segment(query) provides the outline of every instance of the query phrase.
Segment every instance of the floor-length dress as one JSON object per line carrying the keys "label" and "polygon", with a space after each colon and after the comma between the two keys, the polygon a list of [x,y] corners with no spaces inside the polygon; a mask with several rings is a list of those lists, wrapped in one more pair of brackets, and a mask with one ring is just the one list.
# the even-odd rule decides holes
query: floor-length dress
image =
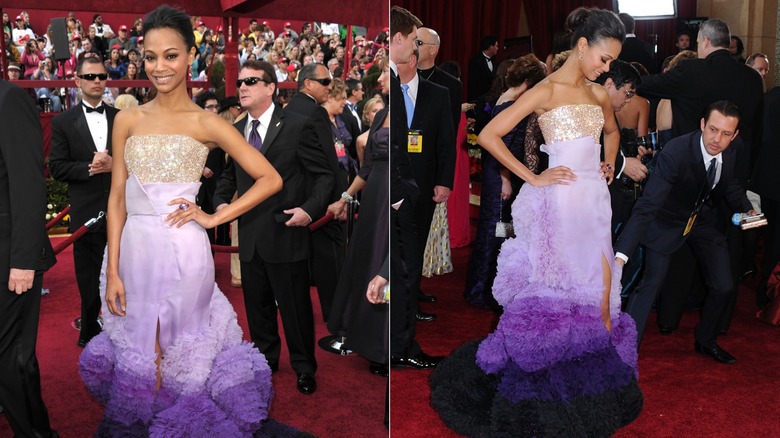
{"label": "floor-length dress", "polygon": [[[126,291],[126,317],[110,315],[105,302],[105,264],[101,282],[105,330],[87,345],[80,359],[81,375],[90,392],[107,408],[96,435],[108,437],[154,436],[231,437],[253,436],[267,416],[272,395],[271,372],[263,355],[249,343],[243,341],[234,310],[215,284],[213,259],[205,230],[193,220],[180,228],[168,224],[164,218],[178,206],[167,205],[173,198],[182,197],[194,203],[200,185],[199,180],[208,151],[206,146],[185,135],[154,135],[130,136],[126,142],[125,157],[129,177],[126,183],[127,219],[122,232],[118,270]],[[155,344],[158,332],[163,353],[161,362],[162,386],[156,390]]]}
{"label": "floor-length dress", "polygon": [[[511,206],[516,196],[515,192],[506,200],[501,199],[502,181],[500,173],[502,166],[490,153],[484,150],[481,156],[482,166],[480,198],[480,210],[476,234],[469,263],[464,294],[466,301],[477,307],[497,310],[498,306],[491,293],[497,267],[497,259],[500,247],[506,238],[496,236],[496,224],[502,220],[512,222]],[[525,118],[504,136],[503,140],[515,158],[525,163],[525,140],[528,118]],[[515,101],[507,101],[492,108],[492,118],[512,105]]]}
{"label": "floor-length dress", "polygon": [[466,246],[471,242],[470,211],[470,174],[469,170],[470,160],[468,153],[468,148],[466,126],[466,113],[461,113],[456,136],[456,158],[455,173],[452,190],[447,201],[447,209],[450,244],[451,248],[458,248]]}
{"label": "floor-length dress", "polygon": [[358,217],[350,242],[345,260],[344,268],[341,272],[328,326],[329,331],[337,336],[345,336],[349,349],[377,363],[388,364],[388,304],[371,304],[366,297],[367,284],[376,276],[389,253],[389,128],[378,128],[369,139],[365,154],[366,160],[358,175],[367,181],[362,194],[362,200]]}
{"label": "floor-length dress", "polygon": [[[483,341],[466,344],[440,363],[431,376],[432,402],[446,424],[457,432],[471,436],[511,437],[574,436],[608,436],[637,417],[641,410],[643,398],[637,384],[636,328],[631,316],[620,312],[620,267],[613,262],[610,227],[611,212],[609,194],[599,168],[600,145],[596,143],[603,125],[603,115],[600,106],[582,104],[557,107],[541,115],[538,120],[546,143],[541,149],[549,155],[550,167],[561,165],[569,166],[578,178],[569,185],[553,185],[539,188],[525,183],[512,207],[517,238],[505,241],[501,249],[492,293],[504,310],[496,329]],[[609,307],[613,331],[607,331],[601,319],[600,305],[603,291],[602,261],[605,256],[613,271]]]}

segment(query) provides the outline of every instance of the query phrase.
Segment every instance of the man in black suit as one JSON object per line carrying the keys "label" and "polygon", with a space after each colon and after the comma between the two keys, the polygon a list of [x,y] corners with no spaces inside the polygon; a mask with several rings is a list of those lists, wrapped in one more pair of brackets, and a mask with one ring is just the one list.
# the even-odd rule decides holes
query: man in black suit
{"label": "man in black suit", "polygon": [[766,93],[764,97],[763,114],[763,127],[762,140],[754,173],[750,181],[752,190],[760,195],[762,211],[766,216],[768,222],[764,236],[765,248],[762,275],[757,290],[757,305],[761,307],[766,306],[770,301],[767,295],[766,285],[772,271],[780,260],[780,206],[780,151],[780,140],[776,124],[780,118],[780,87],[775,87]]}
{"label": "man in black suit", "polygon": [[452,125],[457,138],[457,130],[461,117],[462,91],[462,83],[456,78],[442,70],[435,65],[435,60],[440,48],[441,41],[438,34],[435,30],[428,28],[422,27],[417,30],[417,39],[416,43],[418,47],[419,56],[417,68],[419,76],[423,79],[434,83],[447,89],[449,93],[449,97],[450,109],[452,117]]}
{"label": "man in black suit", "polygon": [[56,262],[45,229],[46,186],[43,174],[43,156],[42,133],[38,113],[25,90],[0,79],[0,118],[7,126],[0,130],[0,401],[15,435],[21,437],[57,437],[56,432],[51,429],[47,410],[41,396],[40,376],[36,353],[36,347],[43,273]]}
{"label": "man in black suit", "polygon": [[[68,191],[71,203],[70,231],[74,232],[90,219],[98,216],[101,211],[106,211],[111,181],[111,135],[114,117],[119,111],[102,103],[102,98],[106,85],[107,73],[105,67],[98,58],[86,57],[77,66],[76,84],[82,91],[82,103],[55,117],[52,121],[52,138],[49,165],[53,178],[68,183]],[[77,344],[82,347],[102,330],[98,320],[101,305],[99,280],[106,243],[106,221],[102,220],[73,244],[74,266],[81,299],[80,333]]]}
{"label": "man in black suit", "polygon": [[[323,64],[313,63],[302,68],[298,77],[298,92],[285,108],[286,112],[300,115],[306,118],[316,134],[315,140],[323,151],[323,164],[329,167],[335,178],[328,196],[328,205],[340,199],[347,188],[348,174],[339,164],[328,114],[321,104],[327,101],[332,81],[329,71]],[[345,242],[342,225],[334,219],[311,233],[312,254],[310,259],[312,272],[320,300],[323,319],[328,320],[345,252]],[[313,221],[319,219],[324,213],[324,211],[312,217]]]}
{"label": "man in black suit", "polygon": [[407,148],[408,143],[407,115],[398,74],[400,64],[409,63],[414,51],[417,27],[422,25],[419,19],[403,8],[394,5],[391,9],[390,65],[391,72],[390,85],[391,128],[390,137],[390,193],[391,211],[390,239],[391,245],[390,276],[393,287],[390,301],[391,311],[390,344],[391,366],[423,369],[434,368],[443,357],[426,355],[415,339],[416,331],[416,316],[419,306],[417,297],[422,269],[422,249],[418,249],[419,243],[415,221],[415,209],[420,197],[420,191],[414,177],[412,165]]}
{"label": "man in black suit", "polygon": [[[358,109],[358,105],[363,99],[364,94],[361,81],[349,78],[345,82],[347,96],[344,109],[340,116],[352,138],[351,144],[346,145],[347,149],[351,157],[357,162],[358,158],[356,146],[357,137],[363,132],[360,112]],[[371,126],[366,126],[367,130]]]}
{"label": "man in black suit", "polygon": [[[197,204],[205,213],[214,214],[214,207],[212,203],[216,182],[224,169],[226,163],[225,156],[225,152],[219,147],[215,147],[209,153],[200,180],[201,186],[197,195]],[[210,229],[206,230],[209,240],[212,244],[225,245],[231,245],[231,240],[229,234],[230,224],[226,223]],[[214,92],[208,91],[204,91],[197,96],[195,100],[196,104],[205,110],[218,114],[220,107],[219,97]]]}
{"label": "man in black suit", "polygon": [[[446,88],[420,78],[417,72],[417,51],[415,50],[408,63],[398,64],[398,69],[407,116],[407,125],[406,148],[413,167],[415,180],[420,190],[421,196],[415,208],[415,221],[418,232],[419,249],[421,260],[425,248],[436,204],[447,201],[453,184],[456,156],[455,132],[452,126],[451,115],[449,111],[449,94]],[[430,321],[436,318],[434,314],[419,312],[418,319],[422,321]],[[430,300],[420,292],[420,299]],[[412,112],[411,118],[408,111]]]}
{"label": "man in black suit", "polygon": [[[739,127],[739,136],[744,145],[741,152],[737,157],[736,173],[743,187],[747,189],[747,181],[750,174],[750,157],[753,152],[752,139],[758,117],[763,93],[763,81],[756,71],[732,58],[728,50],[730,39],[729,27],[723,20],[711,19],[702,23],[697,36],[697,59],[687,60],[666,73],[643,77],[638,92],[641,96],[671,99],[673,113],[672,134],[677,137],[699,129],[699,122],[706,108],[715,101],[727,99],[737,105],[742,115]],[[670,278],[670,289],[689,289],[688,284],[695,283],[696,262],[692,257],[688,248],[682,248],[674,257],[674,265],[683,273]],[[743,234],[734,229],[727,229],[727,235],[730,242],[733,268],[743,265],[741,251]],[[661,315],[680,315],[685,302],[684,297],[677,302],[669,299],[661,299]],[[676,327],[676,318],[664,318],[658,322],[663,333],[668,333]],[[724,316],[720,329],[726,332],[735,303],[733,300]],[[741,273],[735,271],[735,285]]]}
{"label": "man in black suit", "polygon": [[[314,326],[309,284],[310,233],[307,226],[312,218],[323,215],[333,184],[333,178],[311,124],[302,116],[287,112],[273,103],[277,82],[273,67],[269,63],[251,60],[244,63],[239,74],[239,94],[242,107],[247,110],[247,117],[236,123],[236,127],[266,158],[283,178],[283,189],[239,218],[239,254],[241,261],[242,284],[251,339],[267,359],[272,370],[277,371],[281,347],[277,321],[277,309],[281,316],[292,367],[298,375],[297,387],[300,392],[311,395],[316,389],[315,373],[317,366],[314,350]],[[218,182],[214,199],[218,211],[229,203],[237,189],[240,197],[255,182],[234,160],[230,160]]]}
{"label": "man in black suit", "polygon": [[635,22],[633,17],[625,12],[618,15],[624,25],[626,32],[626,37],[623,43],[619,58],[620,59],[627,62],[638,62],[644,66],[648,72],[653,73],[657,71],[654,49],[653,45],[640,39],[634,34],[635,30]]}
{"label": "man in black suit", "polygon": [[493,62],[493,60],[499,49],[498,41],[495,36],[486,36],[482,38],[480,46],[481,52],[475,56],[469,61],[468,74],[468,102],[474,102],[482,95],[489,91],[493,81],[498,64]]}
{"label": "man in black suit", "polygon": [[702,129],[671,140],[659,155],[655,168],[633,210],[632,215],[615,246],[616,257],[622,264],[632,255],[641,242],[647,250],[644,276],[636,291],[629,299],[627,311],[636,321],[639,343],[649,313],[664,280],[672,253],[686,242],[691,246],[702,267],[708,287],[708,295],[705,301],[700,322],[695,329],[695,350],[722,363],[735,363],[735,358],[717,345],[718,323],[734,289],[726,237],[717,226],[720,201],[726,201],[734,212],[753,212],[744,190],[738,180],[735,167],[740,141],[729,147],[737,134],[740,115],[739,109],[730,101],[718,101],[709,107],[700,123]]}

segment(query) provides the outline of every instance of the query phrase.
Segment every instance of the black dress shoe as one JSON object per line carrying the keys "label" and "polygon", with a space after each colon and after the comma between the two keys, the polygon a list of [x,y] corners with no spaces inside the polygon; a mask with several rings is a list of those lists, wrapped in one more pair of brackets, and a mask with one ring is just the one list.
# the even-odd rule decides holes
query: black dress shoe
{"label": "black dress shoe", "polygon": [[433,295],[429,294],[422,292],[421,291],[418,295],[418,300],[422,302],[426,302],[433,303],[438,299]]}
{"label": "black dress shoe", "polygon": [[297,388],[301,393],[306,394],[311,394],[315,392],[317,388],[316,381],[313,374],[307,373],[299,373],[297,381]]}
{"label": "black dress shoe", "polygon": [[444,356],[430,356],[421,352],[417,356],[409,358],[391,357],[391,366],[396,367],[405,367],[417,369],[428,369],[435,368],[440,361],[444,359]]}
{"label": "black dress shoe", "polygon": [[419,321],[428,322],[433,321],[437,318],[435,314],[427,313],[420,311],[416,313],[416,320]]}
{"label": "black dress shoe", "polygon": [[389,373],[388,365],[376,362],[371,361],[370,363],[369,370],[371,373],[379,375],[384,377],[388,377]]}
{"label": "black dress shoe", "polygon": [[711,347],[706,347],[702,345],[697,341],[695,341],[695,351],[700,354],[709,356],[718,362],[726,364],[732,364],[736,362],[736,359],[731,355],[716,344]]}
{"label": "black dress shoe", "polygon": [[675,328],[670,327],[666,326],[659,325],[659,330],[661,334],[666,336],[670,335],[674,332]]}

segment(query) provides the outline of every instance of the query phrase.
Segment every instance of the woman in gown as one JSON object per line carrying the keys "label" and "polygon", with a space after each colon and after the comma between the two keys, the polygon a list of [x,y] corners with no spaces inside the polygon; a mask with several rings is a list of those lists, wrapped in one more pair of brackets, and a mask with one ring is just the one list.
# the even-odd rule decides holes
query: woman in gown
{"label": "woman in gown", "polygon": [[[239,132],[217,115],[202,110],[189,99],[186,88],[187,70],[195,55],[194,40],[188,15],[179,10],[164,5],[147,15],[143,25],[146,47],[145,68],[158,93],[154,100],[140,107],[124,110],[114,119],[112,185],[108,208],[108,246],[101,283],[105,331],[90,342],[80,357],[81,376],[89,390],[107,408],[96,435],[105,437],[138,436],[252,436],[267,416],[272,393],[271,372],[263,355],[249,343],[243,341],[234,310],[214,282],[214,265],[205,229],[228,222],[281,189],[281,178],[260,153],[247,144]],[[246,194],[216,214],[205,214],[194,202],[206,156],[217,143],[257,180]]]}
{"label": "woman in gown", "polygon": [[[522,181],[516,177],[512,178],[509,172],[490,153],[483,153],[482,158],[482,175],[480,198],[480,212],[475,240],[473,244],[466,281],[465,297],[469,303],[477,307],[498,310],[498,305],[491,294],[499,250],[506,238],[496,236],[496,225],[498,221],[513,222],[510,209]],[[507,70],[505,77],[506,90],[499,97],[492,110],[493,118],[513,104],[516,99],[546,76],[546,71],[535,55],[531,54],[517,59]],[[502,140],[514,156],[527,167],[532,167],[526,159],[526,132],[529,116],[522,120],[505,135]]]}
{"label": "woman in gown", "polygon": [[[625,30],[615,14],[606,10],[578,8],[567,17],[567,27],[573,31],[573,51],[563,67],[530,90],[490,122],[479,136],[479,143],[505,167],[526,181],[513,205],[517,238],[506,241],[501,249],[492,294],[505,309],[494,332],[483,341],[468,343],[439,364],[431,376],[432,402],[446,424],[458,432],[471,436],[608,436],[637,417],[642,407],[642,395],[637,385],[636,329],[631,317],[620,312],[619,284],[620,268],[614,261],[610,229],[610,198],[604,178],[611,183],[618,144],[617,130],[609,98],[604,89],[591,83],[619,55]],[[535,111],[546,143],[541,149],[548,154],[550,168],[539,175],[532,174],[502,143],[502,137],[530,113]],[[604,128],[605,163],[599,164],[600,145],[596,142]]]}
{"label": "woman in gown", "polygon": [[[376,114],[382,119],[374,121],[369,131],[369,140],[364,155],[364,163],[346,193],[353,197],[362,190],[362,200],[358,217],[349,245],[344,267],[341,272],[328,326],[329,330],[338,342],[346,343],[346,347],[371,361],[370,372],[387,376],[388,356],[388,304],[372,304],[365,298],[368,283],[376,276],[389,253],[389,153],[389,122],[388,111],[383,110]],[[390,90],[389,62],[385,58],[378,63],[383,72],[379,79],[384,96]],[[342,198],[327,209],[338,217],[344,216],[347,202]]]}

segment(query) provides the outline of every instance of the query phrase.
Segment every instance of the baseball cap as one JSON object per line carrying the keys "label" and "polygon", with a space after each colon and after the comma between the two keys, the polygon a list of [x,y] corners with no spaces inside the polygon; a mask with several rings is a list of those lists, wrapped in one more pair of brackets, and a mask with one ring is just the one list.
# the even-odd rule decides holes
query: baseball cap
{"label": "baseball cap", "polygon": [[390,30],[389,27],[384,27],[383,30],[384,32],[388,32]]}
{"label": "baseball cap", "polygon": [[126,31],[128,29],[126,25],[122,25],[119,27],[119,31],[124,31],[122,30]]}
{"label": "baseball cap", "polygon": [[291,22],[285,22],[284,25],[284,27],[291,27]]}
{"label": "baseball cap", "polygon": [[289,63],[289,59],[285,57],[280,57],[278,60],[279,63]]}
{"label": "baseball cap", "polygon": [[138,36],[136,40],[138,42],[143,42],[144,38],[143,36]]}
{"label": "baseball cap", "polygon": [[20,15],[17,15],[15,19],[15,21],[22,21],[23,19],[24,18]]}
{"label": "baseball cap", "polygon": [[196,27],[203,26],[205,26],[204,22],[202,21],[198,21],[196,25]]}
{"label": "baseball cap", "polygon": [[16,63],[9,63],[8,68],[10,70],[14,69],[17,70],[21,71],[20,65]]}
{"label": "baseball cap", "polygon": [[114,44],[111,48],[112,50],[115,49],[119,50],[122,49],[122,46],[118,44]]}
{"label": "baseball cap", "polygon": [[217,32],[223,32],[223,26],[221,25],[217,27]]}
{"label": "baseball cap", "polygon": [[297,66],[295,63],[290,63],[286,69],[287,72],[289,73],[294,71],[297,70],[298,67]]}
{"label": "baseball cap", "polygon": [[73,76],[74,74],[75,73],[71,70],[67,70],[65,71],[65,75],[66,77],[70,76]]}
{"label": "baseball cap", "polygon": [[268,25],[268,22],[267,21],[263,21],[262,24],[264,25]]}
{"label": "baseball cap", "polygon": [[75,32],[71,38],[71,40],[81,40],[81,38],[79,34],[76,33]]}

